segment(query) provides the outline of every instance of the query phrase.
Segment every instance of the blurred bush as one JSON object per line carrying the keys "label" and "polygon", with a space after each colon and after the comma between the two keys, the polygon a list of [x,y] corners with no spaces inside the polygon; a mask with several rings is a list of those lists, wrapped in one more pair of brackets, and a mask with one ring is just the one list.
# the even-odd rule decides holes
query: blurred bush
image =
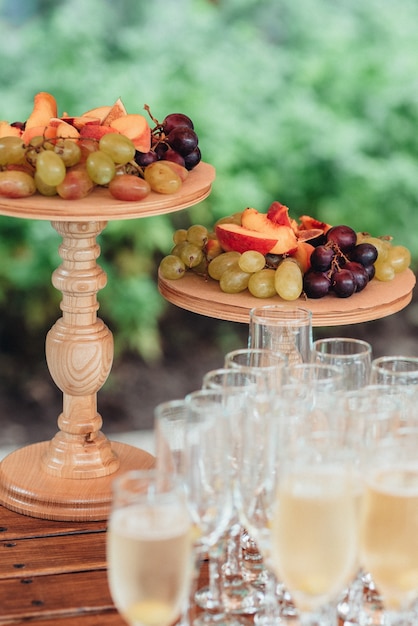
{"label": "blurred bush", "polygon": [[[218,174],[210,198],[189,210],[155,218],[111,222],[100,239],[102,254],[100,262],[109,275],[108,285],[99,295],[101,316],[108,320],[115,334],[117,351],[132,349],[148,359],[158,358],[160,347],[158,325],[166,306],[156,289],[157,260],[170,249],[173,229],[196,221],[211,225],[217,218],[252,205],[263,212],[275,198],[288,206],[293,217],[308,213],[329,223],[345,223],[377,235],[392,234],[396,242],[410,246],[415,264],[418,258],[416,246],[418,179],[418,55],[416,33],[418,6],[415,0],[405,0],[396,6],[389,0],[352,0],[348,3],[327,0],[233,0],[223,1],[193,0],[138,2],[134,0],[38,0],[0,0],[0,79],[2,86],[0,118],[11,121],[27,119],[36,91],[47,90],[56,96],[60,110],[75,114],[122,98],[129,112],[142,112],[146,102],[159,120],[171,111],[182,111],[194,119],[204,159],[215,166]],[[59,297],[49,285],[49,276],[59,261],[57,253],[58,237],[49,224],[1,217],[0,222],[0,320],[19,319],[29,337],[54,318]]]}

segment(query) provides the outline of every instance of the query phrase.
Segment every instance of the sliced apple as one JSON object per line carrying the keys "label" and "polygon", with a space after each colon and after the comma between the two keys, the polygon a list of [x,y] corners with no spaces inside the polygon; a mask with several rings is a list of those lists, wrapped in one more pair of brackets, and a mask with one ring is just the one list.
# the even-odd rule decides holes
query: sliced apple
{"label": "sliced apple", "polygon": [[0,120],[0,137],[16,136],[19,137],[21,136],[22,132],[18,127],[12,126],[9,122]]}
{"label": "sliced apple", "polygon": [[131,139],[138,151],[146,153],[150,151],[151,147],[151,130],[145,117],[140,114],[127,114],[116,119],[111,123],[110,128],[112,128]]}
{"label": "sliced apple", "polygon": [[215,230],[216,235],[221,246],[224,251],[236,251],[242,253],[248,250],[253,250],[265,255],[277,244],[277,239],[271,238],[267,238],[264,234],[244,228],[236,224],[230,223],[216,225]]}
{"label": "sliced apple", "polygon": [[101,123],[106,126],[110,126],[113,121],[128,114],[127,113],[126,109],[120,97],[115,103],[110,109],[110,110]]}
{"label": "sliced apple", "polygon": [[242,212],[241,223],[244,228],[261,233],[267,238],[274,239],[278,242],[273,253],[282,254],[295,250],[297,246],[297,238],[295,233],[291,226],[277,224],[268,218],[266,214],[258,212],[255,208],[247,208]]}

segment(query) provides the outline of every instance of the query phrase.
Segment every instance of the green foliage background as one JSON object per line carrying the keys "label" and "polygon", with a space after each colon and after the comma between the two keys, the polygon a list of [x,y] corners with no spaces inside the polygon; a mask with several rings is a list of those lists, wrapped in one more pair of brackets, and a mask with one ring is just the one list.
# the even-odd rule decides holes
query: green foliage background
{"label": "green foliage background", "polygon": [[[417,0],[349,0],[187,0],[140,2],[136,0],[0,0],[0,119],[23,120],[31,113],[34,93],[42,90],[54,93],[61,111],[75,115],[122,98],[129,112],[142,112],[145,102],[159,120],[172,111],[182,111],[194,119],[204,159],[216,166],[217,176],[210,199],[187,211],[155,218],[111,222],[101,238],[102,254],[100,262],[109,275],[108,285],[99,295],[102,317],[108,320],[115,334],[117,351],[131,349],[150,359],[158,357],[160,347],[158,325],[166,306],[155,285],[157,260],[170,249],[173,229],[194,222],[211,225],[217,218],[252,205],[263,212],[275,198],[290,207],[293,218],[306,213],[331,223],[345,223],[377,235],[389,234],[411,249],[415,264],[418,259],[416,236],[418,225],[418,41],[416,35],[418,8]],[[0,320],[19,319],[26,333],[35,333],[55,316],[59,297],[50,286],[50,275],[58,262],[58,237],[48,223],[0,217]]]}

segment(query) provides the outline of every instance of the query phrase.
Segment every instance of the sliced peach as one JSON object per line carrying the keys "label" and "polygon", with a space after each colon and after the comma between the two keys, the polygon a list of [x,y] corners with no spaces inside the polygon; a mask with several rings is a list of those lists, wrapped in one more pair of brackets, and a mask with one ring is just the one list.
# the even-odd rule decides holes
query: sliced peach
{"label": "sliced peach", "polygon": [[51,127],[56,127],[56,137],[63,138],[72,138],[77,139],[81,136],[79,132],[73,125],[66,122],[59,118],[51,118],[49,125]]}
{"label": "sliced peach", "polygon": [[33,109],[25,124],[25,130],[37,127],[43,126],[47,127],[51,118],[56,118],[58,114],[57,111],[57,104],[54,96],[46,92],[38,92],[34,97],[34,104]]}
{"label": "sliced peach", "polygon": [[315,247],[309,243],[304,241],[300,241],[295,251],[291,255],[298,263],[303,273],[306,273],[311,266],[310,257]]}
{"label": "sliced peach", "polygon": [[297,248],[297,238],[295,233],[291,227],[274,223],[268,218],[266,214],[258,212],[255,208],[247,208],[242,212],[241,222],[243,227],[263,234],[267,238],[272,239],[276,239],[278,243],[274,250],[270,251],[274,253],[281,254],[291,251]]}
{"label": "sliced peach", "polygon": [[306,215],[303,215],[299,217],[300,226],[299,224],[299,230],[321,229],[325,234],[332,226],[328,224],[310,216]]}
{"label": "sliced peach", "polygon": [[89,110],[84,113],[83,113],[81,117],[98,118],[101,124],[103,120],[104,120],[109,113],[112,107],[110,106],[103,106],[101,107],[97,107]]}
{"label": "sliced peach", "polygon": [[248,250],[257,251],[265,255],[277,244],[277,239],[271,238],[267,238],[265,234],[250,230],[236,224],[230,223],[216,225],[215,229],[216,235],[221,246],[224,251],[236,251],[242,253]]}
{"label": "sliced peach", "polygon": [[108,113],[102,121],[102,125],[109,126],[115,120],[128,114],[127,113],[126,109],[121,99],[119,98],[110,109]]}
{"label": "sliced peach", "polygon": [[134,144],[136,149],[141,152],[149,152],[151,148],[151,130],[145,117],[140,114],[128,114],[114,120],[109,127],[112,128],[131,139]]}
{"label": "sliced peach", "polygon": [[273,201],[267,212],[267,218],[276,224],[281,225],[292,227],[292,223],[289,214],[289,208],[277,201]]}
{"label": "sliced peach", "polygon": [[100,117],[80,116],[74,116],[76,117],[65,115],[61,117],[62,121],[72,125],[79,130],[86,124],[95,124],[100,125],[101,121]]}
{"label": "sliced peach", "polygon": [[15,136],[19,137],[20,135],[21,137],[22,131],[17,127],[15,127],[9,124],[9,122],[5,121],[0,121],[0,137]]}
{"label": "sliced peach", "polygon": [[118,131],[112,127],[94,124],[86,124],[79,130],[80,138],[99,140],[104,135],[110,133],[118,133]]}
{"label": "sliced peach", "polygon": [[43,137],[47,139],[52,139],[56,137],[57,127],[48,124],[44,126],[39,126],[27,128],[23,131],[22,138],[25,144],[29,144],[30,141],[35,137]]}

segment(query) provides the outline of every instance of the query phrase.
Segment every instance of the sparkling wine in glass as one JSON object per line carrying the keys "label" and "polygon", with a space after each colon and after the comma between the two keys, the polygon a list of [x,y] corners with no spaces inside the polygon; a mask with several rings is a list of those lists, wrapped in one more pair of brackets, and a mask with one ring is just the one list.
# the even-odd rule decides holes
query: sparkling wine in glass
{"label": "sparkling wine in glass", "polygon": [[176,476],[152,470],[133,470],[125,473],[115,480],[113,488],[113,499],[107,536],[108,578],[112,597],[119,612],[130,626],[170,626],[180,615],[187,597],[192,574],[192,526],[184,489]]}

